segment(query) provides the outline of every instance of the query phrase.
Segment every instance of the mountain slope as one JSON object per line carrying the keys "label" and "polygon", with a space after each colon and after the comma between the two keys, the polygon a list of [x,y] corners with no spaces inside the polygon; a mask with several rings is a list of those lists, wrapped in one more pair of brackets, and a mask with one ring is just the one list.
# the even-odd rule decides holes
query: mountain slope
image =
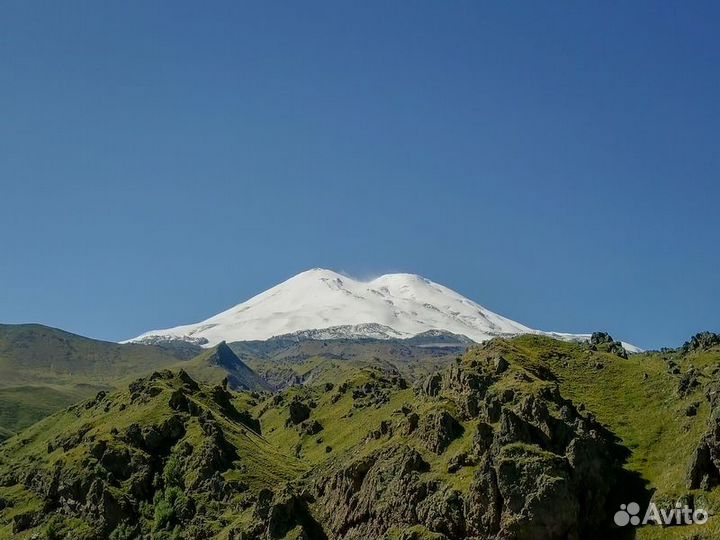
{"label": "mountain slope", "polygon": [[[326,381],[260,399],[246,393],[232,395],[222,386],[199,385],[184,372],[161,371],[130,384],[127,389],[88,400],[37,424],[0,446],[0,537],[86,540],[143,538],[168,539],[353,540],[363,538],[459,540],[469,538],[513,538],[520,540],[609,537],[617,495],[632,496],[633,475],[621,468],[628,451],[617,445],[611,433],[561,395],[556,384],[534,362],[520,356],[505,361],[491,347],[475,349],[412,389],[398,373],[376,368],[342,370],[335,382]],[[598,359],[615,361],[608,353],[589,352]],[[571,351],[583,356],[587,348],[569,344]]]}
{"label": "mountain slope", "polygon": [[[232,396],[223,387],[199,385],[184,372],[161,371],[131,383],[126,389],[110,394],[101,392],[94,398],[47,418],[4,444],[0,453],[0,497],[6,510],[0,518],[0,538],[72,538],[76,540],[137,539],[136,532],[151,530],[155,540],[214,538],[228,523],[223,511],[243,507],[247,494],[265,492],[282,482],[298,476],[305,468],[297,459],[272,447],[260,434],[259,424],[246,411],[237,409],[231,402]],[[182,536],[173,535],[173,529],[181,521],[183,525]],[[232,519],[248,519],[241,509]]]}
{"label": "mountain slope", "polygon": [[229,344],[230,348],[250,367],[266,381],[279,390],[293,385],[305,385],[316,382],[323,373],[356,368],[360,366],[379,365],[388,366],[398,371],[407,379],[412,382],[429,373],[443,368],[467,350],[469,343],[455,335],[433,335],[421,334],[415,337],[406,339],[335,339],[331,340],[272,338],[266,341],[238,342]]}
{"label": "mountain slope", "polygon": [[141,344],[121,344],[96,340],[38,324],[21,324],[17,325],[0,325],[0,387],[45,383],[57,384],[62,381],[70,384],[87,383],[106,384],[128,375],[137,375],[139,370],[151,371],[197,355],[199,349],[190,347],[184,350]]}
{"label": "mountain slope", "polygon": [[[623,357],[588,344],[561,342],[540,335],[490,340],[412,386],[391,367],[337,362],[338,369],[324,370],[307,385],[264,397],[195,383],[185,372],[157,372],[113,394],[103,393],[35,425],[0,446],[0,538],[150,539],[326,539],[457,540],[470,538],[542,540],[569,538],[707,539],[720,537],[720,373],[720,340],[693,340],[686,348]],[[706,525],[614,527],[612,518],[621,503],[638,502],[643,509],[650,499],[662,508],[675,508],[676,501],[711,511]]]}
{"label": "mountain slope", "polygon": [[196,355],[201,348],[190,344],[175,344],[172,348],[139,344],[120,344],[96,340],[37,324],[21,324],[17,325],[0,325],[0,441],[52,413],[103,390],[111,389],[123,378],[136,377],[156,369],[176,364],[181,359]]}
{"label": "mountain slope", "polygon": [[[162,330],[153,330],[131,340],[148,343],[160,343],[172,340],[183,340],[206,346],[212,346],[222,341],[230,342],[267,339],[275,336],[312,331],[316,339],[361,338],[387,339],[411,337],[428,331],[441,330],[466,336],[479,343],[494,337],[533,333],[542,333],[494,313],[448,288],[414,274],[388,274],[366,282],[353,279],[328,270],[314,269],[299,274],[243,303],[199,323]],[[553,334],[557,337],[584,339],[589,336]]]}
{"label": "mountain slope", "polygon": [[192,376],[206,383],[217,383],[227,378],[228,386],[234,390],[269,391],[273,388],[260,377],[237,356],[223,341],[216,346],[201,353],[191,360],[185,361],[178,365]]}

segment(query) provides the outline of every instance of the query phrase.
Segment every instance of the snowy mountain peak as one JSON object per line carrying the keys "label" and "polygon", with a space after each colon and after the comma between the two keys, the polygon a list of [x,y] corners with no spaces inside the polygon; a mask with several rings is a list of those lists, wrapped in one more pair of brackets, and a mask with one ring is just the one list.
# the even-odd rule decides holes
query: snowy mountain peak
{"label": "snowy mountain peak", "polygon": [[317,267],[301,272],[287,280],[286,282],[301,279],[343,279],[345,276],[334,271]]}
{"label": "snowy mountain peak", "polygon": [[[527,333],[542,333],[494,313],[454,291],[415,274],[401,273],[387,274],[368,281],[357,280],[327,269],[315,268],[298,274],[242,303],[199,323],[145,333],[130,341],[151,342],[180,339],[210,347],[224,341],[264,340],[275,336],[321,330],[318,335],[352,338],[371,337],[378,339],[405,338],[429,331],[438,330],[464,335],[475,341],[480,342],[498,336],[509,336]],[[587,337],[547,333],[565,339]]]}

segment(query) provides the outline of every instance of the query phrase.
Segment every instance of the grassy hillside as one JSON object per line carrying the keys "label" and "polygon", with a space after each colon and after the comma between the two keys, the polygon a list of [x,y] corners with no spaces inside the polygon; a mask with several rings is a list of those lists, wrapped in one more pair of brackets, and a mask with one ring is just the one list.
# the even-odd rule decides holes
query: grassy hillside
{"label": "grassy hillside", "polygon": [[5,387],[26,384],[46,383],[50,384],[88,382],[106,384],[128,375],[136,374],[139,369],[152,370],[178,361],[178,351],[173,349],[136,344],[120,344],[96,340],[40,325],[29,324],[25,325],[0,325],[0,385]]}
{"label": "grassy hillside", "polygon": [[120,344],[94,340],[56,329],[40,325],[29,324],[25,325],[0,325],[0,438],[6,437],[59,410],[96,393],[100,390],[114,387],[119,381],[174,364],[194,351],[133,344]]}
{"label": "grassy hillside", "polygon": [[[0,497],[7,502],[0,519],[6,533],[24,539],[53,527],[61,535],[72,529],[75,538],[149,534],[154,538],[387,538],[392,539],[494,537],[522,538],[607,537],[620,496],[650,497],[628,450],[617,443],[613,434],[567,399],[554,358],[563,354],[613,364],[612,355],[554,341],[520,341],[497,340],[468,352],[462,359],[412,385],[392,366],[338,361],[337,370],[324,369],[326,360],[308,360],[324,368],[307,384],[273,394],[229,393],[221,387],[197,386],[186,374],[159,373],[130,385],[127,391],[100,396],[40,422],[5,444],[0,461]],[[118,459],[124,464],[118,472],[113,465]],[[558,514],[555,509],[564,504],[568,511]],[[211,412],[213,427],[205,426]],[[101,512],[102,503],[113,510]],[[568,388],[582,385],[571,381]]]}
{"label": "grassy hillside", "polygon": [[55,412],[109,387],[100,386],[82,385],[77,387],[70,385],[65,386],[45,385],[32,386],[28,385],[4,388],[0,388],[0,425],[6,432],[4,438],[15,433]]}
{"label": "grassy hillside", "polygon": [[[182,512],[194,513],[195,507],[209,510],[189,526],[188,537],[204,537],[206,531],[220,532],[226,525],[225,511],[214,500],[213,490],[220,484],[241,505],[246,490],[259,492],[296,476],[304,470],[301,462],[276,450],[259,435],[257,423],[230,403],[230,395],[220,387],[201,387],[184,373],[172,374],[169,370],[132,383],[126,390],[108,395],[101,393],[95,398],[53,415],[6,442],[0,456],[0,496],[6,508],[0,530],[1,538],[30,538],[31,534],[22,530],[36,522],[43,526],[30,528],[48,535],[48,528],[58,537],[103,538],[116,529],[115,539],[140,523],[154,532],[154,538],[170,538],[177,517],[171,504],[184,504]],[[78,496],[81,492],[84,509],[64,516],[61,500]],[[195,496],[191,502],[180,493],[185,488],[194,490]],[[150,505],[128,507],[132,501],[147,500]],[[53,484],[53,474],[60,478]]]}
{"label": "grassy hillside", "polygon": [[208,383],[218,383],[225,379],[229,387],[235,390],[270,391],[272,387],[243,362],[237,356],[223,341],[216,346],[203,351],[193,359],[177,363],[175,367],[183,369],[198,380]]}
{"label": "grassy hillside", "polygon": [[351,364],[357,367],[372,364],[391,364],[399,367],[408,378],[416,378],[436,369],[464,350],[467,345],[450,336],[440,336],[451,343],[436,344],[429,338],[412,343],[371,340],[299,341],[295,339],[276,339],[265,342],[243,342],[229,345],[240,357],[228,349],[218,354],[216,348],[204,350],[196,346],[171,342],[153,345],[111,343],[87,338],[41,325],[0,325],[0,440],[61,409],[103,390],[126,384],[135,377],[163,368],[185,369],[201,381],[216,383],[228,376],[231,387],[238,389],[265,390],[308,382],[321,371],[334,372]]}
{"label": "grassy hillside", "polygon": [[292,385],[314,384],[324,371],[332,372],[352,368],[375,366],[399,370],[408,380],[415,380],[446,366],[467,349],[468,343],[453,341],[448,344],[423,343],[419,338],[417,344],[411,340],[375,340],[369,339],[307,340],[301,341],[284,339],[265,342],[238,342],[229,344],[235,353],[251,368],[278,389],[284,389]]}
{"label": "grassy hillside", "polygon": [[[358,356],[337,359],[306,348],[307,355],[257,360],[257,365],[298,383],[279,392],[229,392],[222,386],[198,386],[186,373],[159,372],[113,394],[102,394],[34,425],[0,447],[0,537],[30,538],[35,534],[72,534],[79,539],[129,539],[143,533],[153,538],[279,539],[384,538],[393,540],[483,538],[551,539],[578,538],[704,539],[720,537],[720,461],[712,461],[720,452],[720,347],[712,339],[699,339],[685,350],[643,353],[626,358],[613,346],[567,343],[540,336],[524,336],[509,340],[495,339],[451,360],[413,380],[394,362]],[[644,507],[650,500],[668,508],[678,501],[710,510],[708,524],[664,528],[659,526],[619,529],[611,521],[620,504],[636,501]],[[221,382],[234,369],[245,377],[254,375],[223,345],[183,364],[205,379]],[[10,390],[6,402],[20,401],[32,391]],[[48,392],[47,399],[56,406],[65,394]],[[33,399],[25,399],[23,409],[31,421]],[[702,458],[703,445],[709,449],[711,458]]]}
{"label": "grassy hillside", "polygon": [[[495,340],[489,347],[506,357],[547,372],[548,376],[557,381],[563,394],[593,413],[599,421],[619,437],[623,445],[631,451],[626,468],[640,475],[654,492],[653,501],[673,504],[678,500],[696,499],[703,507],[714,512],[720,511],[720,493],[688,490],[686,477],[696,448],[708,426],[712,406],[704,396],[717,380],[720,366],[720,347],[688,352],[679,351],[651,352],[633,355],[626,360],[615,355],[592,351],[585,347],[538,336],[522,336],[509,341]],[[637,538],[720,538],[720,522],[713,516],[707,525],[675,528],[646,527],[639,530]],[[688,380],[698,381],[687,390],[682,390]]]}

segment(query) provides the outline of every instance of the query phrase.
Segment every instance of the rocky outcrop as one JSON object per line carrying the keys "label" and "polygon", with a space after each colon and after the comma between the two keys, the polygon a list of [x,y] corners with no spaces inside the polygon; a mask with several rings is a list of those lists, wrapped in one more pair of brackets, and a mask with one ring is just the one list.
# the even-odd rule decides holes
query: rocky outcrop
{"label": "rocky outcrop", "polygon": [[[691,489],[697,489],[710,490],[720,485],[720,380],[717,375],[705,387],[705,396],[711,411],[704,434],[693,453],[686,475],[686,488]],[[685,396],[700,386],[700,373],[696,370],[691,368],[681,376],[678,389],[678,395]],[[686,416],[695,416],[700,406],[699,401],[687,405],[685,412]]]}
{"label": "rocky outcrop", "polygon": [[439,373],[433,373],[426,378],[422,383],[420,387],[421,391],[427,396],[434,397],[438,395],[441,389],[442,385],[442,375]]}
{"label": "rocky outcrop", "polygon": [[255,510],[256,526],[251,534],[266,538],[273,539],[295,538],[311,540],[326,540],[327,536],[321,525],[315,520],[309,508],[312,499],[296,493],[291,487],[285,486],[276,493],[266,490],[260,493]]}
{"label": "rocky outcrop", "polygon": [[720,334],[705,331],[707,332],[701,332],[692,336],[690,340],[684,343],[682,350],[685,352],[690,352],[698,350],[707,350],[711,348],[720,346]]}
{"label": "rocky outcrop", "polygon": [[301,424],[300,428],[302,433],[309,435],[314,435],[320,433],[324,429],[321,423],[316,420],[307,420]]}
{"label": "rocky outcrop", "polygon": [[328,478],[319,481],[317,489],[323,520],[330,537],[354,539],[383,537],[390,523],[409,527],[419,522],[418,509],[427,496],[430,486],[421,479],[421,473],[428,470],[429,466],[417,451],[405,445],[398,445],[372,453],[345,466]]}
{"label": "rocky outcrop", "polygon": [[698,489],[709,490],[720,485],[720,457],[717,451],[719,442],[714,435],[702,440],[694,452],[686,476],[686,487],[689,489]]}
{"label": "rocky outcrop", "polygon": [[613,343],[614,339],[606,332],[593,332],[590,339],[590,344],[597,346],[597,345]]}
{"label": "rocky outcrop", "polygon": [[288,408],[289,417],[287,421],[287,425],[296,425],[300,424],[309,418],[311,411],[310,407],[301,401],[297,400],[293,400],[290,404]]}
{"label": "rocky outcrop", "polygon": [[691,368],[680,376],[678,383],[677,394],[679,398],[684,398],[691,394],[695,390],[701,386],[700,379],[701,375],[697,369]]}
{"label": "rocky outcrop", "polygon": [[[222,474],[238,460],[237,448],[226,437],[226,426],[233,426],[237,433],[245,427],[236,419],[244,416],[233,407],[227,396],[217,389],[201,387],[184,373],[158,372],[130,384],[127,402],[119,395],[99,396],[68,410],[69,419],[79,415],[89,421],[48,443],[42,459],[32,457],[18,470],[22,473],[0,478],[2,485],[18,485],[41,501],[40,510],[18,514],[12,525],[17,534],[51,518],[78,520],[85,523],[93,533],[81,537],[90,540],[106,539],[117,529],[134,534],[140,534],[143,515],[155,508],[155,528],[181,526],[196,538],[210,538],[196,520],[196,495],[205,501],[228,501],[244,489],[237,481],[223,479]],[[139,419],[122,429],[110,428],[99,415],[106,414],[105,405],[116,410],[122,425],[128,418]],[[158,531],[157,538],[164,538]]]}
{"label": "rocky outcrop", "polygon": [[464,429],[460,423],[447,411],[432,411],[421,419],[416,435],[427,449],[436,454],[442,454],[449,445],[454,440],[462,434]]}
{"label": "rocky outcrop", "polygon": [[707,430],[694,452],[686,475],[686,485],[688,489],[698,489],[709,490],[720,485],[720,409],[716,408],[713,411],[709,420]]}
{"label": "rocky outcrop", "polygon": [[[391,525],[405,538],[440,538],[451,540],[470,538],[510,538],[518,540],[549,540],[578,538],[606,529],[612,520],[614,489],[622,483],[625,452],[617,446],[612,436],[591,418],[578,411],[572,403],[562,397],[555,383],[539,383],[535,376],[517,370],[499,354],[469,363],[454,365],[438,377],[429,377],[415,389],[417,394],[431,400],[435,407],[422,413],[403,408],[398,430],[388,430],[387,441],[381,448],[316,482],[320,518],[330,537],[339,539],[384,538]],[[467,467],[476,468],[468,490],[459,491],[430,471],[431,456],[443,456],[452,442],[463,436],[468,421],[472,427],[471,446],[448,457],[446,472],[454,474]],[[452,414],[453,406],[462,412],[462,421]],[[472,397],[473,407],[468,407],[468,397]],[[407,436],[415,447],[404,442]]]}
{"label": "rocky outcrop", "polygon": [[205,438],[190,460],[189,470],[196,475],[190,487],[197,487],[210,478],[217,472],[224,472],[238,456],[234,446],[228,442],[222,428],[210,412],[206,412],[199,419],[200,425]]}
{"label": "rocky outcrop", "polygon": [[[340,384],[297,389],[272,397],[233,394],[225,383],[211,387],[197,384],[185,373],[158,372],[132,383],[126,393],[100,395],[68,411],[63,421],[72,427],[40,441],[14,439],[19,448],[32,445],[31,457],[10,469],[0,467],[0,485],[17,486],[42,500],[40,511],[13,511],[12,530],[27,532],[53,515],[85,523],[103,539],[112,535],[165,539],[176,529],[193,538],[257,539],[354,540],[391,537],[406,540],[567,540],[603,534],[617,508],[615,487],[630,494],[622,465],[626,455],[607,430],[561,395],[553,367],[535,359],[523,363],[520,353],[499,342],[476,349],[441,372],[425,377],[409,392],[399,375],[368,369]],[[720,481],[715,452],[717,436],[708,434],[689,475],[692,486],[710,486]],[[248,404],[270,414],[263,416],[265,437],[259,436],[260,424],[239,404]],[[268,440],[279,436],[290,448],[270,447]],[[345,423],[339,431],[331,413]],[[688,376],[688,392],[694,391],[693,376]]]}
{"label": "rocky outcrop", "polygon": [[578,537],[581,520],[579,515],[580,509],[575,486],[573,484],[573,472],[567,460],[555,454],[544,452],[532,446],[512,445],[503,448],[496,458],[496,466],[497,490],[503,502],[503,509],[500,518],[500,537],[535,539],[548,539]]}
{"label": "rocky outcrop", "polygon": [[590,342],[590,346],[591,350],[600,350],[626,359],[628,358],[628,354],[621,342],[614,340],[607,332],[595,332],[591,335]]}

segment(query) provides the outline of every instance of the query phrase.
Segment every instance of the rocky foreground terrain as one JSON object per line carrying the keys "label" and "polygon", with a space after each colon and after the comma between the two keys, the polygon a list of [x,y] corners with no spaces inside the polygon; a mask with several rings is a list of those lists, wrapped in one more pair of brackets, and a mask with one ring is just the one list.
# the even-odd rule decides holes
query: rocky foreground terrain
{"label": "rocky foreground terrain", "polygon": [[[0,538],[145,539],[436,539],[714,538],[720,527],[715,516],[720,492],[720,349],[711,334],[698,336],[680,350],[630,355],[608,335],[596,334],[590,344],[568,343],[541,336],[496,339],[472,348],[440,369],[412,379],[388,363],[347,363],[340,369],[320,369],[322,358],[310,361],[316,376],[280,392],[232,390],[226,381],[204,385],[182,369],[161,370],[54,414],[7,440],[0,449]],[[666,528],[655,526],[617,528],[612,519],[620,504],[635,501],[644,505],[649,501],[701,505],[712,514],[708,524]]]}

